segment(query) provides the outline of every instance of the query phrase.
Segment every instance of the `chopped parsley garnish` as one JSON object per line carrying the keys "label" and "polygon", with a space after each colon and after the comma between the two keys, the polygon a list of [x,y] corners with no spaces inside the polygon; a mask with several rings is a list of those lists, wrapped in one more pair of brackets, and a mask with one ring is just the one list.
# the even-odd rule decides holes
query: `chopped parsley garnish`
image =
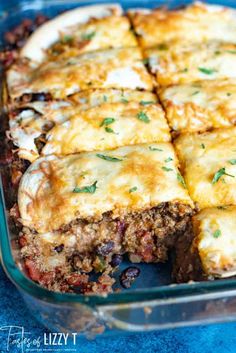
{"label": "chopped parsley garnish", "polygon": [[200,93],[200,91],[195,91],[195,92],[190,95],[193,96],[194,96]]}
{"label": "chopped parsley garnish", "polygon": [[183,73],[184,73],[188,72],[188,68],[186,68],[180,71]]}
{"label": "chopped parsley garnish", "polygon": [[149,123],[150,121],[150,120],[146,113],[141,111],[141,112],[138,113],[137,116],[138,119],[146,123]]}
{"label": "chopped parsley garnish", "polygon": [[181,174],[179,173],[177,173],[177,180],[181,183],[184,188],[186,188],[186,185],[184,180]]}
{"label": "chopped parsley garnish", "polygon": [[95,181],[92,185],[88,186],[81,187],[81,188],[79,187],[75,187],[73,191],[75,193],[91,193],[91,194],[95,193],[95,192],[97,188],[97,181]]}
{"label": "chopped parsley garnish", "polygon": [[105,155],[101,154],[96,154],[97,157],[107,161],[114,162],[118,162],[123,161],[122,159],[118,158]]}
{"label": "chopped parsley garnish", "polygon": [[232,159],[228,161],[231,165],[236,165],[236,159]]}
{"label": "chopped parsley garnish", "polygon": [[221,236],[221,231],[218,229],[214,231],[213,236],[215,238],[217,238]]}
{"label": "chopped parsley garnish", "polygon": [[163,150],[156,147],[149,146],[149,150],[152,151],[157,151],[162,152]]}
{"label": "chopped parsley garnish", "polygon": [[103,125],[107,126],[115,122],[115,119],[111,117],[106,117],[108,118],[103,119],[102,124],[101,122],[100,127],[105,126]]}
{"label": "chopped parsley garnish", "polygon": [[234,176],[227,173],[226,174],[225,168],[222,168],[218,170],[215,174],[212,180],[212,184],[214,184],[219,181],[220,178],[225,175],[227,176],[234,177]]}
{"label": "chopped parsley garnish", "polygon": [[202,67],[199,67],[198,70],[203,73],[207,75],[210,75],[216,72],[216,70],[215,69],[211,69]]}
{"label": "chopped parsley garnish", "polygon": [[162,169],[167,172],[172,171],[174,170],[171,168],[167,168],[169,167],[162,166]]}
{"label": "chopped parsley garnish", "polygon": [[112,128],[106,127],[105,126],[105,131],[108,133],[114,133],[115,134],[114,130]]}
{"label": "chopped parsley garnish", "polygon": [[217,55],[221,54],[221,53],[218,49],[217,52],[216,50],[214,54]]}
{"label": "chopped parsley garnish", "polygon": [[205,144],[203,142],[201,145],[202,150],[203,149],[205,149]]}
{"label": "chopped parsley garnish", "polygon": [[149,62],[149,58],[144,58],[142,61],[144,65],[147,65]]}
{"label": "chopped parsley garnish", "polygon": [[151,105],[149,104],[153,104],[156,102],[152,101],[142,101],[144,100],[140,101],[140,103],[142,106]]}
{"label": "chopped parsley garnish", "polygon": [[162,43],[158,45],[157,48],[157,49],[162,50],[168,50],[168,46],[164,43]]}
{"label": "chopped parsley garnish", "polygon": [[73,39],[73,37],[69,35],[64,35],[62,39],[63,44],[64,43],[68,43],[72,41]]}
{"label": "chopped parsley garnish", "polygon": [[232,94],[229,92],[227,92],[227,96],[231,96]]}
{"label": "chopped parsley garnish", "polygon": [[236,50],[227,50],[228,53],[232,54],[236,54]]}
{"label": "chopped parsley garnish", "polygon": [[217,206],[217,209],[224,210],[228,209],[227,208],[227,206]]}
{"label": "chopped parsley garnish", "polygon": [[137,191],[138,188],[136,186],[134,187],[133,187],[129,189],[129,193],[131,193]]}
{"label": "chopped parsley garnish", "polygon": [[121,102],[126,103],[130,102],[125,98],[121,98]]}
{"label": "chopped parsley garnish", "polygon": [[170,157],[169,157],[164,161],[167,163],[171,161],[172,161],[174,160]]}
{"label": "chopped parsley garnish", "polygon": [[82,34],[81,38],[83,39],[81,40],[90,40],[94,37],[96,32],[94,31],[95,32],[87,33]]}
{"label": "chopped parsley garnish", "polygon": [[106,102],[107,102],[107,96],[105,95],[103,95],[103,101]]}

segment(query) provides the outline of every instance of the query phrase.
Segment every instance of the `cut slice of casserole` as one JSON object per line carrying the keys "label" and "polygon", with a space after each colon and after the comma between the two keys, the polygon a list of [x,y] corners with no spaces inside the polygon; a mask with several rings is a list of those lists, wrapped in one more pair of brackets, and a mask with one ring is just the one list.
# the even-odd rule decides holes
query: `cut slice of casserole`
{"label": "cut slice of casserole", "polygon": [[[46,101],[30,101],[36,99],[45,99],[50,97],[39,94],[34,95],[30,94],[23,95],[23,100],[16,109],[12,109],[9,122],[11,135],[13,142],[18,148],[18,153],[19,157],[32,161],[36,159],[47,141],[48,136],[52,136],[49,148],[47,147],[45,152],[49,151],[56,143],[55,152],[62,153],[60,143],[63,139],[65,133],[68,141],[69,134],[74,136],[73,141],[68,142],[68,150],[93,150],[95,145],[99,148],[106,145],[109,149],[119,145],[131,144],[135,141],[143,142],[162,141],[169,141],[170,137],[168,127],[164,117],[164,113],[159,105],[156,105],[157,99],[156,95],[148,92],[144,92],[127,90],[89,90],[73,95],[65,100],[58,101],[52,100]],[[119,132],[113,130],[114,125],[119,126]],[[71,130],[74,123],[75,129]],[[71,118],[71,122],[66,121]],[[95,135],[91,139],[91,134]]]}
{"label": "cut slice of casserole", "polygon": [[144,55],[148,62],[152,72],[155,74],[158,84],[164,86],[175,84],[187,83],[200,80],[211,80],[231,78],[236,78],[236,44],[217,42],[203,42],[199,43],[182,41],[184,42],[176,42],[166,43],[165,46],[161,45],[151,48],[149,48],[144,51]]}
{"label": "cut slice of casserole", "polygon": [[197,131],[202,132],[215,128],[231,126],[235,125],[236,121],[236,80],[206,80],[192,83],[188,83],[180,85],[176,85],[160,88],[158,91],[160,99],[165,109],[167,118],[172,130],[177,133],[193,132]]}
{"label": "cut slice of casserole", "polygon": [[35,93],[42,92],[49,93],[55,98],[63,98],[74,93],[91,88],[113,88],[144,89],[150,91],[153,89],[153,82],[142,61],[142,55],[139,48],[121,48],[108,50],[90,52],[79,56],[63,57],[63,54],[44,62],[39,66],[25,60],[19,61],[8,70],[7,75],[7,81],[9,94],[12,100],[23,95],[25,93]]}
{"label": "cut slice of casserole", "polygon": [[168,124],[165,119],[164,112],[160,105],[151,104],[144,106],[134,102],[126,103],[105,103],[101,106],[95,107],[76,114],[67,121],[52,128],[45,138],[45,145],[42,150],[41,154],[44,155],[54,154],[59,155],[65,155],[78,152],[100,150],[113,149],[117,147],[142,143],[163,142],[167,142],[171,140]]}
{"label": "cut slice of casserole", "polygon": [[178,282],[182,282],[191,280],[195,280],[219,278],[231,277],[236,275],[236,206],[220,206],[216,208],[206,208],[192,218],[192,228],[185,233],[178,241],[175,266],[175,276]]}
{"label": "cut slice of casserole", "polygon": [[168,10],[164,8],[151,10],[147,9],[143,9],[131,10],[128,12],[139,40],[142,47],[148,47],[163,43],[172,40],[182,41],[187,40],[191,42],[215,40],[236,43],[236,25],[235,21],[236,17],[236,11],[231,8],[229,8],[197,2],[187,7],[175,10]]}
{"label": "cut slice of casserole", "polygon": [[195,133],[191,134],[184,134],[177,138],[175,144],[178,156],[180,160],[181,167],[190,195],[200,208],[229,205],[236,204],[236,127],[217,129],[211,132],[200,134]]}
{"label": "cut slice of casserole", "polygon": [[[27,240],[27,246],[22,250],[26,257],[35,252],[35,249],[42,249],[42,253],[38,253],[34,260],[43,271],[50,271],[58,265],[58,261],[63,264],[66,271],[72,271],[68,259],[76,254],[83,260],[87,259],[91,264],[99,255],[108,264],[113,254],[122,254],[127,251],[131,257],[132,261],[144,261],[148,262],[163,261],[167,259],[168,250],[173,247],[177,237],[186,228],[193,210],[193,204],[185,187],[184,181],[178,170],[178,162],[171,143],[159,143],[157,144],[147,144],[124,147],[111,151],[75,154],[61,158],[54,156],[41,157],[32,164],[23,176],[19,187],[18,200],[20,215],[20,220],[24,227],[23,232]],[[57,254],[53,248],[62,244],[64,250]],[[107,251],[101,252],[104,248],[108,247]],[[92,270],[90,265],[88,272]]]}

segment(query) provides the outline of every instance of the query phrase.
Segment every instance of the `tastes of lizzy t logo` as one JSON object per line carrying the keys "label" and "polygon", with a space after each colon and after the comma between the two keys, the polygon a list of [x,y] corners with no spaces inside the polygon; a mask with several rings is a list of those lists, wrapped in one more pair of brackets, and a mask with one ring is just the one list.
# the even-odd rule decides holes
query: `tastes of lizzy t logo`
{"label": "tastes of lizzy t logo", "polygon": [[25,328],[21,326],[11,325],[1,326],[0,331],[1,336],[0,339],[2,352],[12,352],[12,351],[21,353],[28,352],[54,352],[76,352],[77,333],[72,333],[70,338],[68,333],[44,333],[43,336],[33,337],[31,333],[25,330]]}

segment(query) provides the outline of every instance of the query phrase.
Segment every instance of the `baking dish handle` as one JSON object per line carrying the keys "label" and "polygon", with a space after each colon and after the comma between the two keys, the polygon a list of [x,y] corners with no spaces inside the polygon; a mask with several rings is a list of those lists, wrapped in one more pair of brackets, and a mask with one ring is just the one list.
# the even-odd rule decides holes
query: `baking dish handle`
{"label": "baking dish handle", "polygon": [[132,332],[157,330],[167,328],[179,327],[188,325],[212,323],[228,321],[232,321],[236,319],[236,291],[233,290],[229,292],[224,291],[194,295],[190,295],[176,298],[163,299],[125,304],[97,306],[98,317],[106,323],[108,327]]}

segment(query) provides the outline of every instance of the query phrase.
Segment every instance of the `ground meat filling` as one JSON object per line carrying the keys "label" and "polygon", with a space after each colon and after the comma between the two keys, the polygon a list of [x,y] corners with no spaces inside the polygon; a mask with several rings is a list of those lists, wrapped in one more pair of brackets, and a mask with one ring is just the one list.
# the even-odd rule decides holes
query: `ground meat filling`
{"label": "ground meat filling", "polygon": [[[169,250],[174,247],[177,237],[186,229],[189,222],[192,211],[190,206],[177,203],[163,203],[157,207],[141,212],[135,212],[124,215],[122,218],[112,218],[112,213],[106,213],[100,221],[92,223],[88,221],[78,219],[60,229],[60,236],[56,237],[54,241],[45,239],[40,235],[25,227],[22,230],[19,242],[21,246],[21,251],[22,255],[25,260],[25,265],[29,275],[32,279],[53,290],[67,291],[72,289],[71,282],[76,281],[77,276],[81,276],[83,274],[100,273],[107,276],[112,273],[122,260],[122,255],[127,252],[132,262],[166,262]],[[83,284],[83,292],[89,293],[95,285],[90,283],[88,275],[88,286]],[[110,283],[106,290],[111,291]]]}
{"label": "ground meat filling", "polygon": [[207,278],[203,271],[200,258],[198,254],[197,249],[195,249],[193,245],[194,241],[194,235],[191,222],[189,222],[182,236],[178,238],[175,247],[175,251],[173,263],[174,263],[172,275],[174,281],[178,283],[188,282],[192,280],[195,281],[199,281],[206,280]]}

